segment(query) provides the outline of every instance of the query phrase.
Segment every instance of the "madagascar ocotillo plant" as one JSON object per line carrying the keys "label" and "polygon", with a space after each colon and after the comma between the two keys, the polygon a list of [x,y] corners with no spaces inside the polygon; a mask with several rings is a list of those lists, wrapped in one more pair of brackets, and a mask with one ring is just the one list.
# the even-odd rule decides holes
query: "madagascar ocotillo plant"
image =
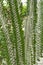
{"label": "madagascar ocotillo plant", "polygon": [[30,0],[30,10],[29,14],[30,20],[30,30],[31,28],[30,33],[31,45],[31,61],[32,65],[35,64],[35,55],[36,57],[35,52],[35,42],[36,44],[35,37],[36,39],[35,34],[35,28],[37,20],[37,16],[36,11],[37,0]]}
{"label": "madagascar ocotillo plant", "polygon": [[41,4],[40,6],[41,0],[38,1],[38,0],[37,1],[37,17],[36,30],[36,60],[40,60],[41,54],[41,24],[42,26],[41,15],[42,15],[41,12]]}
{"label": "madagascar ocotillo plant", "polygon": [[[24,38],[21,24],[22,22],[20,19],[20,17],[18,11],[18,6],[17,8],[18,5],[16,0],[8,0],[9,8],[10,9],[9,12],[10,10],[9,14],[7,13],[8,14],[4,14],[6,13],[3,8],[3,4],[1,0],[0,3],[0,9],[1,7],[0,14],[1,14],[0,17],[3,28],[3,31],[5,35],[6,39],[7,47],[9,55],[10,60],[10,64],[13,65],[25,65],[25,49]],[[10,13],[11,21],[13,29],[14,41],[12,42],[11,38],[10,40],[9,30],[6,26],[6,22],[8,22],[8,18],[7,15],[9,15]],[[9,21],[10,23],[10,20]]]}
{"label": "madagascar ocotillo plant", "polygon": [[[30,29],[31,31],[30,26],[31,28],[30,24],[30,20],[28,15],[25,26],[25,54],[27,65],[31,65],[31,47],[32,49],[30,42],[31,44],[30,33]],[[29,58],[29,59],[28,60],[28,58]]]}
{"label": "madagascar ocotillo plant", "polygon": [[[7,44],[6,43],[5,37],[3,31],[2,31],[2,25],[0,26],[0,51],[1,53],[0,53],[0,61],[2,63],[2,61],[3,59],[6,59],[7,64],[10,65],[10,61],[9,61],[9,54],[8,54]],[[1,24],[1,22],[0,23]],[[1,21],[1,20],[0,20]],[[7,58],[8,58],[8,59]],[[1,64],[0,65],[1,65]]]}
{"label": "madagascar ocotillo plant", "polygon": [[30,13],[29,11],[30,15],[29,13],[30,21],[30,31],[29,42],[30,47],[31,51],[31,62],[30,60],[31,64],[32,65],[33,65],[34,57],[33,45],[33,41],[34,35],[33,29],[34,31],[33,26],[33,24],[34,20],[33,22],[34,15],[33,10],[34,12],[34,1],[32,0],[30,0]]}
{"label": "madagascar ocotillo plant", "polygon": [[8,50],[9,55],[8,53],[9,56],[7,57],[11,56],[10,57],[10,59],[9,58],[8,59],[8,61],[9,59],[11,63],[11,65],[15,64],[14,63],[14,59],[13,55],[14,57],[13,52],[13,46],[11,40],[10,42],[9,32],[8,34],[8,29],[6,27],[6,21],[7,21],[2,12],[3,10],[1,2],[0,3],[0,10],[1,8],[0,13],[0,19],[2,26],[3,31],[5,35],[6,41],[7,44],[4,45],[7,45],[7,49],[6,52]]}
{"label": "madagascar ocotillo plant", "polygon": [[40,16],[41,22],[41,56],[43,56],[42,54],[43,52],[43,0],[41,0],[40,3],[40,14],[41,18]]}
{"label": "madagascar ocotillo plant", "polygon": [[43,30],[43,5],[42,7],[43,1],[42,0],[38,0],[40,1],[37,0],[37,18],[36,29],[36,60],[40,60],[41,55],[42,57],[42,52],[43,42],[42,38],[43,40],[43,33],[42,35],[43,31],[42,28]]}
{"label": "madagascar ocotillo plant", "polygon": [[[35,39],[35,28],[37,20],[36,7],[37,1],[35,0],[29,0],[31,1],[28,0],[29,4],[30,2],[29,7],[29,15],[27,17],[25,28],[25,43],[26,41],[25,45],[26,43],[25,48],[26,54],[25,52],[26,56],[27,62],[28,65],[32,65],[35,64],[35,42],[36,44]],[[30,53],[30,54],[29,55],[29,53]],[[28,59],[29,58],[31,59]]]}
{"label": "madagascar ocotillo plant", "polygon": [[16,51],[17,64],[25,64],[25,52],[24,39],[22,28],[21,24],[22,22],[20,19],[19,12],[18,14],[18,9],[17,5],[18,5],[16,0],[15,1],[13,0],[9,1],[11,0],[7,1],[9,2],[10,9],[11,11],[12,23],[14,35],[15,39]]}

